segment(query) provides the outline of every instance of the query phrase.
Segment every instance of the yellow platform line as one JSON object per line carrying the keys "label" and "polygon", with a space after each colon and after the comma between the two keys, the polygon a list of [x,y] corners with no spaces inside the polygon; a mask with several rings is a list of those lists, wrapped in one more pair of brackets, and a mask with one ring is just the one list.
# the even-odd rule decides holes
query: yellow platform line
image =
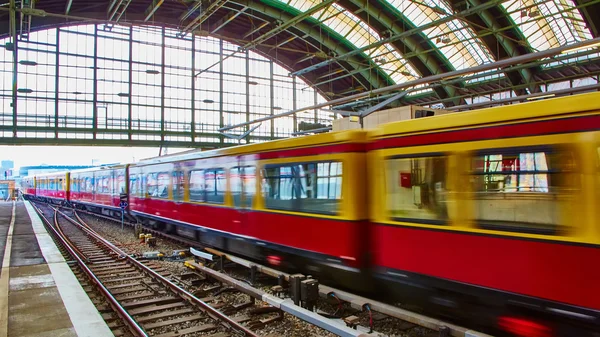
{"label": "yellow platform line", "polygon": [[0,278],[0,336],[8,336],[8,306],[9,284],[9,278],[10,262],[12,242],[12,236],[15,222],[16,204],[13,200],[13,205],[11,219],[7,236]]}

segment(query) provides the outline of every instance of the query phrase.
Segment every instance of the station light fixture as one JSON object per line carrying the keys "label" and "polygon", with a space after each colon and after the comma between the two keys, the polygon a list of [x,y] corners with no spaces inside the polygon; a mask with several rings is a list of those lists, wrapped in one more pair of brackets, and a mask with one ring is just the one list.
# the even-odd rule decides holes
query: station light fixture
{"label": "station light fixture", "polygon": [[282,108],[278,106],[276,106],[272,108],[274,109],[272,110],[282,110]]}
{"label": "station light fixture", "polygon": [[78,91],[74,91],[73,93],[72,91],[72,94],[77,95],[83,94],[83,93]]}
{"label": "station light fixture", "polygon": [[214,100],[209,99],[205,99],[201,102],[209,104],[214,103]]}
{"label": "station light fixture", "polygon": [[37,66],[38,64],[37,62],[28,60],[23,60],[19,61],[19,64],[29,66]]}
{"label": "station light fixture", "polygon": [[148,74],[153,74],[153,75],[161,73],[157,70],[149,69],[145,71]]}
{"label": "station light fixture", "polygon": [[248,81],[248,84],[251,85],[258,85],[259,83],[255,81]]}
{"label": "station light fixture", "polygon": [[130,95],[129,93],[125,93],[121,92],[122,93],[118,93],[117,96],[122,97],[129,97]]}
{"label": "station light fixture", "polygon": [[24,93],[28,94],[33,92],[33,90],[28,88],[18,88],[17,91],[19,93]]}

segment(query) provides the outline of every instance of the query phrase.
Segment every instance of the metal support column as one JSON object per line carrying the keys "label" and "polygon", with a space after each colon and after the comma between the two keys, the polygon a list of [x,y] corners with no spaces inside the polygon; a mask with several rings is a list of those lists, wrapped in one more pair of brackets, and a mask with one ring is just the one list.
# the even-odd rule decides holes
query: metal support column
{"label": "metal support column", "polygon": [[[274,114],[274,64],[272,60],[269,62],[270,66],[270,115],[273,116]],[[275,121],[271,119],[270,124],[271,122],[270,135],[271,139],[274,139],[275,127]]]}
{"label": "metal support column", "polygon": [[[57,28],[56,35],[56,43],[55,66],[55,96],[54,100],[55,116],[55,138],[59,139],[58,138],[58,132],[59,124],[58,126],[59,114],[59,64],[60,38],[61,32],[60,28]],[[65,122],[65,129],[67,126]]]}
{"label": "metal support column", "polygon": [[191,135],[191,140],[193,144],[195,141],[195,125],[196,121],[195,114],[195,90],[196,92],[195,83],[196,79],[194,75],[195,74],[196,44],[196,37],[192,33],[192,42],[191,65],[191,75],[190,73],[191,79],[191,123],[190,127]]}
{"label": "metal support column", "polygon": [[[219,123],[220,127],[224,127],[223,99],[223,92],[224,88],[223,83],[223,63],[222,61],[219,65]],[[223,40],[219,40],[219,54],[221,61],[223,58],[224,53],[223,50]],[[222,144],[224,143],[224,137],[223,135],[219,135],[221,145]]]}
{"label": "metal support column", "polygon": [[17,90],[18,68],[18,57],[17,36],[16,7],[15,0],[10,0],[9,6],[10,12],[10,28],[12,41],[13,55],[13,72],[12,95],[13,121],[13,138],[17,138]]}
{"label": "metal support column", "polygon": [[[297,77],[293,77],[292,87],[293,93],[292,91],[293,101],[293,110],[297,110],[297,91],[296,93],[297,87]],[[298,128],[297,113],[293,114],[293,133],[294,133],[298,132]]]}
{"label": "metal support column", "polygon": [[130,26],[129,33],[129,57],[128,80],[129,78],[128,85],[128,121],[127,125],[128,131],[128,139],[132,141],[132,111],[133,83],[132,85],[133,78],[132,74],[133,70],[132,68],[133,64],[133,50],[132,52],[133,46],[133,26]]}
{"label": "metal support column", "polygon": [[[250,92],[249,94],[250,86],[250,81],[249,70],[250,64],[249,55],[249,51],[246,50],[245,53],[246,75],[245,80],[246,78],[246,117],[246,122],[250,121],[250,112],[249,114],[250,106]],[[250,143],[250,135],[248,134],[245,138],[246,143]],[[247,128],[250,129],[250,127]]]}
{"label": "metal support column", "polygon": [[93,122],[92,120],[93,139],[97,139],[98,123],[98,24],[94,24],[94,46],[93,69]]}
{"label": "metal support column", "polygon": [[161,31],[161,62],[161,119],[160,123],[161,137],[161,148],[165,138],[165,80],[166,78],[165,73],[166,51],[166,30],[164,25]]}
{"label": "metal support column", "polygon": [[[317,89],[313,89],[314,97],[314,105],[317,105],[318,99]],[[315,124],[318,123],[318,109],[314,109],[314,122]]]}

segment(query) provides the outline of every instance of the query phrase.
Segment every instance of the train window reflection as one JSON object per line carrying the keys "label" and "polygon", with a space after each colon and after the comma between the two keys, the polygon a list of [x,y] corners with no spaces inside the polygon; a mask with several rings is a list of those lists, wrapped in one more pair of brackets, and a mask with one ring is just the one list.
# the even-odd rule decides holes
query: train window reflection
{"label": "train window reflection", "polygon": [[560,223],[560,214],[572,201],[572,191],[579,186],[575,172],[577,165],[574,152],[564,147],[549,148],[504,149],[480,152],[471,159],[471,173],[470,182],[474,193],[475,209],[474,218],[483,228],[544,234],[556,234]]}
{"label": "train window reflection", "polygon": [[242,167],[235,167],[231,169],[230,174],[231,191],[233,198],[234,206],[239,207],[250,207],[252,204],[253,197],[255,193],[256,169],[252,166],[246,166]]}
{"label": "train window reflection", "polygon": [[163,198],[168,198],[168,190],[170,175],[168,172],[162,172],[158,173],[150,173],[146,175],[146,181],[147,191],[148,195],[152,197]]}
{"label": "train window reflection", "polygon": [[421,157],[399,158],[388,159],[386,164],[387,196],[387,205],[391,218],[397,221],[404,221],[431,224],[444,224],[448,218],[446,181],[448,172],[447,157],[443,156],[426,156]]}
{"label": "train window reflection", "polygon": [[226,178],[224,169],[210,169],[205,171],[205,176],[204,174],[205,181],[206,201],[212,203],[217,203],[221,204],[224,203],[224,199],[226,187]]}
{"label": "train window reflection", "polygon": [[190,201],[203,202],[205,201],[205,189],[204,174],[204,170],[196,170],[190,172],[189,185],[189,197]]}
{"label": "train window reflection", "polygon": [[183,201],[184,195],[184,172],[180,171],[174,171],[172,176],[173,182],[173,199],[176,201]]}
{"label": "train window reflection", "polygon": [[267,208],[321,214],[337,214],[342,194],[342,162],[320,162],[318,163],[311,163],[276,165],[269,165],[265,168],[263,184],[263,192]]}
{"label": "train window reflection", "polygon": [[140,181],[139,176],[136,174],[130,174],[129,179],[130,187],[129,185],[130,193],[133,196],[139,196],[140,191],[139,187]]}

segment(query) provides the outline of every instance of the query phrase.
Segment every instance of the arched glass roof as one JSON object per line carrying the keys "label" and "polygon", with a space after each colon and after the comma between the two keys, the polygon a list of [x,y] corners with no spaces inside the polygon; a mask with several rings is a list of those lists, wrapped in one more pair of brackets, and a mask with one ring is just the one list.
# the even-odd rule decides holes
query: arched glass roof
{"label": "arched glass roof", "polygon": [[[195,35],[216,37],[253,51],[286,67],[288,73],[305,81],[308,88],[314,88],[328,100],[454,71],[470,70],[502,60],[600,37],[600,1],[557,0],[259,0],[211,1],[209,7],[202,9],[199,0],[177,1],[127,2],[117,20],[136,25],[156,24],[176,29],[175,39]],[[529,61],[523,64],[470,73],[408,88],[408,93],[399,104],[424,104],[465,105],[479,97],[502,97],[506,93],[521,95],[539,92],[553,82],[569,81],[574,84],[581,77],[597,78],[600,73],[600,56],[596,49],[572,50],[561,55]],[[114,2],[110,0],[48,0],[35,3],[35,10],[58,14],[69,4],[66,14],[105,20],[107,10]],[[65,19],[54,15],[28,17],[33,30],[53,24],[63,24]],[[375,104],[386,98],[370,97],[368,102],[348,108],[355,109]],[[0,27],[0,36],[8,36],[8,24]],[[227,64],[223,59],[211,59],[210,65]],[[0,20],[8,21],[8,15],[0,11]]]}

